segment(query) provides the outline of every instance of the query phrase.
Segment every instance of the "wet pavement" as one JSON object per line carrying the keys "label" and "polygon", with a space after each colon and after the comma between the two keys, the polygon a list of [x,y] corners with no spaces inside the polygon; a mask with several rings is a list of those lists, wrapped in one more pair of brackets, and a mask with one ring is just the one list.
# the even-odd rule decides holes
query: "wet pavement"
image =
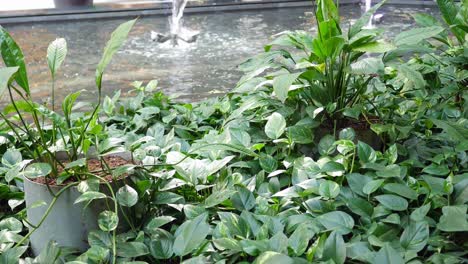
{"label": "wet pavement", "polygon": [[[159,88],[170,94],[179,93],[183,101],[197,101],[207,97],[222,94],[234,87],[241,74],[236,68],[238,64],[263,50],[263,46],[272,40],[272,36],[286,30],[300,30],[313,31],[315,27],[312,8],[303,7],[231,12],[217,12],[185,15],[183,24],[190,29],[200,31],[200,35],[195,43],[173,47],[168,42],[161,44],[151,41],[151,31],[166,33],[169,29],[168,17],[162,16],[146,16],[139,19],[123,48],[115,55],[104,76],[103,91],[108,95],[117,90],[127,91],[132,89],[131,82],[136,81],[147,81],[155,79],[159,81]],[[50,95],[50,77],[46,60],[47,45],[57,37],[66,38],[68,45],[68,55],[59,72],[56,88],[56,94],[59,100],[72,91],[86,89],[82,96],[82,100],[95,100],[94,73],[106,42],[114,28],[128,19],[114,19],[86,20],[67,22],[51,22],[11,25],[4,25],[20,45],[25,53],[31,87],[34,97],[43,100]],[[384,37],[389,38],[413,25],[411,14],[421,12],[437,14],[437,10],[431,7],[418,8],[413,6],[408,7],[395,5],[382,7],[378,12],[384,15],[377,27],[384,29]],[[345,24],[353,21],[359,17],[362,11],[360,5],[347,5],[341,7],[341,15]]]}

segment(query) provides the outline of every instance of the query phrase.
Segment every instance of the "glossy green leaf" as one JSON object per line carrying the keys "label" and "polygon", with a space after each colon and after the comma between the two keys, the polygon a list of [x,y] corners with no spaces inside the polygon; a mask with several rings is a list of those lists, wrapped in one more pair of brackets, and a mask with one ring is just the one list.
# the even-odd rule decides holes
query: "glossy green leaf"
{"label": "glossy green leaf", "polygon": [[320,195],[325,198],[331,199],[335,198],[339,195],[340,191],[340,187],[336,182],[330,181],[327,180],[320,183],[319,192]]}
{"label": "glossy green leaf", "polygon": [[108,198],[106,197],[108,196],[103,193],[95,191],[87,191],[77,198],[74,203],[76,204],[78,203],[85,202],[89,202],[96,199],[101,199]]}
{"label": "glossy green leaf", "polygon": [[383,189],[392,193],[397,194],[406,198],[413,200],[417,199],[418,195],[418,193],[417,192],[406,185],[398,183],[389,183],[384,185]]}
{"label": "glossy green leaf", "polygon": [[117,243],[117,255],[121,257],[129,258],[133,258],[146,255],[149,253],[148,247],[143,243],[139,242],[125,242],[121,243]]}
{"label": "glossy green leaf", "polygon": [[286,255],[279,253],[271,251],[266,251],[261,254],[253,263],[254,264],[293,264],[294,260]]}
{"label": "glossy green leaf", "polygon": [[306,250],[310,241],[314,235],[314,232],[306,225],[299,225],[294,231],[289,238],[288,243],[288,245],[293,251],[296,256],[301,256]]}
{"label": "glossy green leaf", "polygon": [[182,225],[178,227],[175,233],[175,239],[173,247],[174,253],[178,256],[184,256],[190,253],[199,247],[205,239],[208,234],[210,227],[206,222],[207,214],[205,213],[201,215],[192,220],[185,221]]}
{"label": "glossy green leaf", "polygon": [[404,264],[405,262],[401,256],[389,243],[385,243],[385,245],[377,252],[373,261],[371,262],[374,264]]}
{"label": "glossy green leaf", "polygon": [[430,26],[432,27],[417,28],[411,29],[400,33],[396,36],[394,41],[397,46],[408,45],[412,45],[417,44],[423,40],[436,36],[444,30],[445,29],[439,26]]}
{"label": "glossy green leaf", "polygon": [[17,72],[15,79],[19,86],[23,88],[27,95],[30,95],[29,83],[28,80],[25,61],[24,56],[20,48],[14,40],[10,35],[4,28],[0,26],[0,50],[3,60],[4,64],[8,67],[18,67]]}
{"label": "glossy green leaf", "polygon": [[255,202],[255,197],[252,192],[248,189],[244,187],[239,187],[236,189],[237,191],[231,198],[233,205],[237,210],[241,211],[245,210],[248,211],[254,208],[255,206],[256,200]]}
{"label": "glossy green leaf", "polygon": [[345,263],[346,257],[346,249],[344,241],[342,235],[338,233],[334,230],[328,237],[325,243],[323,251],[323,258],[326,260],[333,260],[333,262],[337,264],[341,264]]}
{"label": "glossy green leaf", "polygon": [[107,232],[112,231],[116,229],[119,221],[119,219],[116,213],[111,211],[104,211],[100,213],[98,217],[98,224],[100,229]]}
{"label": "glossy green leaf", "polygon": [[284,133],[286,126],[286,122],[283,116],[279,113],[276,112],[272,114],[272,115],[268,117],[268,120],[265,126],[265,132],[267,136],[271,139],[277,139]]}
{"label": "glossy green leaf", "polygon": [[138,201],[138,193],[131,187],[127,185],[125,185],[118,190],[116,194],[116,198],[119,204],[126,207],[131,207],[135,205]]}
{"label": "glossy green leaf", "polygon": [[402,211],[406,210],[408,206],[408,202],[403,198],[399,196],[390,194],[387,194],[383,195],[375,196],[375,199],[381,203],[385,208],[395,211]]}
{"label": "glossy green leaf", "polygon": [[5,91],[8,87],[8,86],[11,82],[13,77],[17,72],[19,68],[20,67],[3,67],[5,68],[0,68],[0,96],[2,96]]}
{"label": "glossy green leaf", "polygon": [[407,250],[418,252],[422,250],[426,245],[428,241],[429,237],[429,225],[425,222],[411,222],[404,230],[400,238],[400,242],[403,248]]}
{"label": "glossy green leaf", "polygon": [[22,173],[25,177],[33,179],[33,178],[42,177],[49,175],[52,171],[52,170],[51,166],[47,163],[34,163],[26,167]]}
{"label": "glossy green leaf", "polygon": [[464,232],[468,231],[467,210],[467,205],[459,205],[455,206],[444,206],[442,209],[443,214],[440,218],[437,227],[440,230],[447,232]]}
{"label": "glossy green leaf", "polygon": [[372,148],[372,147],[367,144],[363,142],[359,141],[358,144],[357,148],[358,150],[358,156],[361,162],[364,163],[368,163],[375,162],[377,157],[375,152]]}
{"label": "glossy green leaf", "polygon": [[384,180],[380,180],[382,179],[378,180],[373,180],[365,184],[363,188],[363,193],[367,194],[368,195],[374,192],[383,184]]}
{"label": "glossy green leaf", "polygon": [[334,230],[338,232],[343,235],[349,234],[354,226],[354,219],[348,214],[344,212],[338,211],[334,211],[332,212],[326,213],[317,217],[316,219],[328,230]]}
{"label": "glossy green leaf", "polygon": [[273,83],[273,89],[277,98],[282,102],[284,103],[286,100],[288,96],[289,88],[298,77],[301,73],[295,73],[291,74],[290,73],[286,74],[280,75],[274,78]]}

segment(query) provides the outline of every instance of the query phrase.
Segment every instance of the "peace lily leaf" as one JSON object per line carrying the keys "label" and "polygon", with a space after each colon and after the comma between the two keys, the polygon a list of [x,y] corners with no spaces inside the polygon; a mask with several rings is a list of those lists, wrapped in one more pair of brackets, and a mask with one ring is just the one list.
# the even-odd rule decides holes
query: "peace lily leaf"
{"label": "peace lily leaf", "polygon": [[207,214],[208,213],[204,213],[195,218],[195,219],[184,222],[175,232],[175,239],[173,247],[174,253],[178,256],[184,256],[190,253],[201,245],[201,244],[205,239],[208,234],[210,227],[206,222]]}
{"label": "peace lily leaf", "polygon": [[29,85],[24,57],[24,56],[20,48],[14,40],[6,30],[2,27],[0,27],[0,50],[4,64],[8,67],[12,67],[17,69],[13,72],[17,72],[15,79],[19,86],[23,88],[27,95],[31,94],[30,93]]}
{"label": "peace lily leaf", "polygon": [[398,211],[402,211],[406,210],[408,206],[408,202],[403,198],[399,196],[388,194],[383,195],[375,196],[375,200],[376,199],[385,207],[391,210]]}
{"label": "peace lily leaf", "polygon": [[402,234],[400,240],[402,247],[407,250],[418,252],[422,250],[426,245],[429,238],[429,225],[425,222],[411,222],[405,229]]}
{"label": "peace lily leaf", "polygon": [[333,260],[333,262],[337,264],[341,264],[345,263],[346,255],[346,249],[344,241],[341,234],[340,234],[335,231],[333,231],[328,237],[325,243],[323,251],[323,258],[326,260]]}
{"label": "peace lily leaf", "polygon": [[116,198],[119,204],[126,207],[131,207],[135,205],[137,203],[138,199],[138,193],[131,187],[127,185],[125,185],[118,190],[116,194]]}
{"label": "peace lily leaf", "polygon": [[89,202],[96,199],[102,199],[107,198],[107,195],[104,194],[99,192],[93,191],[88,191],[84,193],[74,201],[75,204],[83,202]]}
{"label": "peace lily leaf", "polygon": [[390,43],[383,41],[373,41],[375,42],[366,43],[363,45],[358,46],[353,48],[353,50],[362,52],[375,53],[383,53],[396,49],[396,48],[397,47]]}
{"label": "peace lily leaf", "polygon": [[272,114],[272,115],[268,117],[268,120],[265,126],[265,132],[267,136],[271,139],[277,139],[284,133],[286,126],[286,122],[283,116],[279,113],[276,112]]}
{"label": "peace lily leaf", "polygon": [[397,46],[408,45],[412,45],[417,44],[423,40],[436,36],[443,31],[445,29],[439,26],[430,26],[432,27],[427,27],[410,29],[410,30],[402,32],[395,37],[395,43]]}
{"label": "peace lily leaf", "polygon": [[286,74],[280,75],[274,78],[273,83],[273,89],[275,93],[276,97],[278,97],[279,100],[284,103],[286,100],[288,96],[289,89],[292,84],[298,77],[301,73],[298,73],[290,74]]}
{"label": "peace lily leaf", "polygon": [[354,226],[354,221],[352,217],[346,213],[344,212],[338,211],[334,211],[318,216],[316,219],[328,230],[335,230],[341,234],[344,235],[348,234],[352,229]]}
{"label": "peace lily leaf", "polygon": [[377,253],[372,263],[375,264],[404,264],[405,262],[401,256],[395,249],[391,247],[389,243],[386,243]]}
{"label": "peace lily leaf", "polygon": [[67,44],[65,39],[63,38],[59,38],[55,40],[48,46],[47,53],[47,60],[50,71],[53,77],[54,76],[55,76],[58,70],[65,59],[67,52]]}
{"label": "peace lily leaf", "polygon": [[97,67],[96,72],[96,85],[100,91],[102,84],[102,77],[105,69],[110,62],[113,56],[126,40],[129,33],[136,21],[136,19],[134,20],[128,21],[118,26],[114,31],[111,36],[111,37],[107,43],[103,53],[103,55]]}
{"label": "peace lily leaf", "polygon": [[439,222],[437,225],[437,229],[447,232],[464,232],[468,231],[468,222],[466,217],[467,213],[467,205],[458,205],[456,206],[444,206],[442,209],[443,214],[440,218]]}
{"label": "peace lily leaf", "polygon": [[52,170],[51,166],[47,163],[34,163],[26,167],[22,174],[26,177],[29,178],[33,178],[42,177],[46,176],[52,172]]}
{"label": "peace lily leaf", "polygon": [[339,194],[340,192],[340,188],[338,184],[332,181],[328,181],[328,180],[321,183],[319,189],[319,194],[323,197],[330,199],[336,198]]}
{"label": "peace lily leaf", "polygon": [[116,229],[119,221],[119,219],[116,213],[111,211],[104,211],[100,213],[98,217],[98,224],[100,229],[107,232],[112,231]]}
{"label": "peace lily leaf", "polygon": [[4,68],[0,68],[0,96],[2,96],[4,92],[7,88],[10,83],[12,78],[15,74],[18,71],[19,67],[6,67]]}

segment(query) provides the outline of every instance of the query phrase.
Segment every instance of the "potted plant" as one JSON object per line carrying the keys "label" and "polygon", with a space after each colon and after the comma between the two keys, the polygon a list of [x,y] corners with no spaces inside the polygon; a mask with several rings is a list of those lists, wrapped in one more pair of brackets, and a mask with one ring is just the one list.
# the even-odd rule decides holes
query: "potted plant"
{"label": "potted plant", "polygon": [[[57,71],[64,60],[67,52],[66,40],[59,38],[50,44],[47,53],[47,59],[52,78],[51,99],[51,107],[34,102],[29,86],[23,54],[21,50],[6,30],[0,27],[0,38],[1,54],[6,67],[0,69],[0,93],[7,92],[11,103],[1,112],[0,116],[11,130],[15,139],[11,140],[20,151],[11,150],[8,155],[13,165],[8,173],[11,177],[24,182],[24,187],[28,218],[25,222],[29,225],[30,231],[19,244],[25,243],[29,237],[33,251],[37,255],[49,240],[56,240],[58,244],[83,250],[87,247],[86,241],[89,230],[99,228],[109,230],[117,229],[118,217],[118,207],[114,190],[116,186],[113,182],[120,176],[111,170],[131,162],[131,157],[128,153],[114,154],[119,148],[121,141],[109,138],[99,123],[99,110],[101,103],[102,79],[104,71],[112,57],[124,42],[136,20],[132,20],[120,25],[113,33],[104,50],[103,56],[97,67],[96,74],[96,81],[98,100],[90,113],[76,113],[72,110],[80,106],[76,102],[81,92],[70,93],[62,102],[61,113],[55,109],[55,83]],[[112,208],[109,203],[91,203],[97,199],[110,199],[115,204]],[[45,202],[47,206],[37,207],[38,202]],[[99,192],[99,185],[104,185],[107,189]],[[29,159],[23,162],[21,152]],[[15,99],[15,93],[21,100]]]}

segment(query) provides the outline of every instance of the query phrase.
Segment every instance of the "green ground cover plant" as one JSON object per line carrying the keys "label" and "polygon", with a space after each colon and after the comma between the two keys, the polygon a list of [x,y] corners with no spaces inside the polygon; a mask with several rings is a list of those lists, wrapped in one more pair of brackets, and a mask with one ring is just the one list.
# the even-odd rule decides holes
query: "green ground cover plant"
{"label": "green ground cover plant", "polygon": [[[93,175],[77,180],[83,201],[108,200],[125,209],[124,218],[112,210],[99,220],[99,229],[88,233],[89,250],[82,252],[62,247],[52,241],[40,256],[31,256],[28,250],[27,223],[20,175],[28,171],[26,161],[36,158],[33,137],[25,131],[14,134],[12,128],[21,123],[20,112],[8,117],[8,107],[3,110],[4,122],[0,124],[2,131],[0,183],[0,263],[49,263],[377,263],[465,263],[467,253],[468,151],[468,67],[468,1],[437,0],[444,22],[423,14],[413,14],[418,26],[399,34],[392,40],[378,39],[379,30],[363,28],[378,4],[347,30],[340,27],[338,8],[331,0],[320,0],[316,3],[317,33],[287,32],[266,46],[264,52],[240,65],[245,75],[231,92],[221,98],[211,98],[198,103],[178,103],[158,89],[157,81],[133,83],[132,96],[105,96],[89,115],[78,117],[86,121],[97,115],[92,122],[101,128],[102,137],[91,137],[95,145],[117,145],[131,152],[135,162],[113,169],[113,175],[128,174],[124,185],[112,196],[100,189]],[[24,87],[19,58],[0,71],[0,88]],[[356,123],[365,124],[365,129],[376,134],[379,144],[362,137]],[[128,231],[116,232],[117,222],[128,222]],[[50,108],[46,117],[67,115]],[[55,146],[58,137],[48,137],[47,146]],[[1,38],[2,55],[9,52]],[[89,126],[82,131],[86,136],[93,133]],[[103,75],[97,75],[98,89]],[[12,168],[19,168],[12,178]]]}

